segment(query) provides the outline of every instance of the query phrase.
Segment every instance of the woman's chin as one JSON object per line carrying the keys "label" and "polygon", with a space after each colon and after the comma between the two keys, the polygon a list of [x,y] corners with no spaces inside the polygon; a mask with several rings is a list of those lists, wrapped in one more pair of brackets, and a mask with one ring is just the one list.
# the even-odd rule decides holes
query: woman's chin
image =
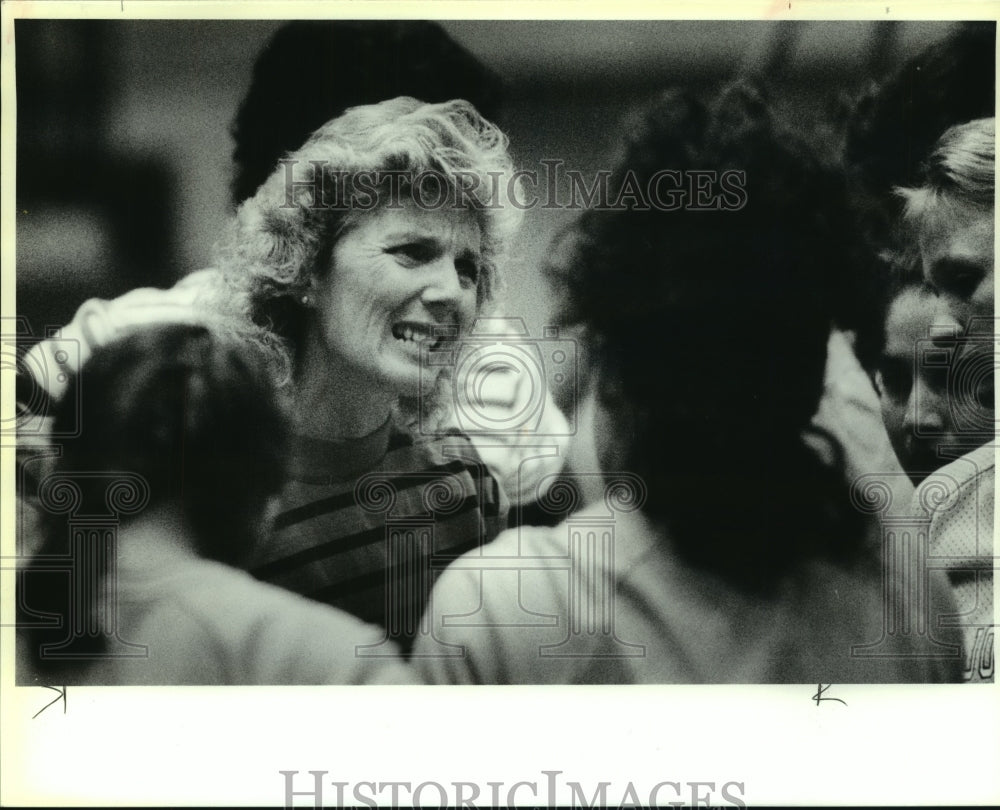
{"label": "woman's chin", "polygon": [[384,379],[390,384],[400,397],[415,398],[425,395],[429,396],[434,393],[440,369],[436,368],[422,367],[419,357],[410,357],[404,356],[395,358],[383,368]]}

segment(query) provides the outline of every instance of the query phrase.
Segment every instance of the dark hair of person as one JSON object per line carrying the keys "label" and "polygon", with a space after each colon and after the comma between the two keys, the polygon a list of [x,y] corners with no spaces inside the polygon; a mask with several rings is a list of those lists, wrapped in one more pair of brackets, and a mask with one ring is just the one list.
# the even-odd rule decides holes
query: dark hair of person
{"label": "dark hair of person", "polygon": [[[138,330],[95,350],[54,408],[55,433],[79,423],[79,435],[64,442],[53,476],[69,480],[79,494],[75,515],[109,515],[108,476],[123,473],[141,477],[148,489],[147,510],[160,506],[178,509],[179,524],[190,529],[199,556],[237,566],[251,551],[261,528],[268,497],[279,490],[285,479],[287,432],[284,415],[264,363],[231,337],[218,335],[203,326],[172,324]],[[70,577],[45,569],[60,558],[71,559],[73,569],[89,571],[98,578],[86,610],[99,611],[108,604],[106,556],[95,544],[103,542],[96,533],[81,548],[71,549],[67,517],[49,514],[42,546],[26,576],[25,606],[62,617],[60,628],[41,628],[33,634],[32,645],[36,653],[42,643],[63,641],[72,617]],[[76,638],[75,654],[98,655],[103,647],[103,635]],[[60,666],[42,656],[37,662],[42,670]]]}
{"label": "dark hair of person", "polygon": [[861,217],[860,226],[876,252],[891,246],[896,222],[902,210],[902,200],[892,192],[894,188],[920,185],[927,159],[940,136],[954,125],[995,115],[996,22],[962,22],[947,36],[910,59],[880,85],[873,86],[857,103],[845,138],[845,159],[855,184],[853,192]]}
{"label": "dark hair of person", "polygon": [[826,434],[820,440],[834,457],[830,464],[804,440],[823,393],[827,343],[844,283],[842,269],[855,259],[844,173],[822,161],[800,140],[772,120],[768,102],[756,87],[736,82],[707,105],[681,92],[668,92],[651,109],[613,177],[611,187],[619,190],[630,174],[643,188],[659,170],[741,172],[746,184],[742,205],[734,210],[692,210],[691,201],[677,211],[638,206],[628,210],[590,209],[581,216],[570,255],[549,270],[565,300],[564,323],[580,328],[599,381],[598,393],[618,427],[625,469],[641,475],[648,489],[645,514],[664,525],[678,554],[690,564],[712,570],[742,588],[764,592],[785,572],[807,558],[853,559],[862,534],[858,515],[850,506],[839,444]]}
{"label": "dark hair of person", "polygon": [[503,90],[499,78],[456,42],[436,23],[425,21],[295,21],[280,28],[255,62],[251,85],[230,128],[236,144],[233,157],[236,168],[231,197],[236,205],[252,196],[286,154],[302,146],[311,132],[351,107],[371,104],[400,96],[410,96],[432,104],[461,98],[472,103],[488,121],[496,118]]}
{"label": "dark hair of person", "polygon": [[927,162],[941,134],[956,124],[995,115],[995,22],[966,22],[907,61],[881,83],[872,85],[856,104],[845,133],[844,162],[852,182],[852,196],[857,216],[856,230],[864,237],[867,249],[858,267],[867,278],[857,297],[858,316],[852,326],[857,332],[856,352],[863,365],[872,372],[882,348],[886,308],[894,296],[897,275],[908,276],[915,261],[911,234],[900,225],[905,201],[894,189],[921,185],[927,177]]}
{"label": "dark hair of person", "polygon": [[879,260],[872,263],[870,272],[871,308],[873,315],[870,323],[859,328],[856,349],[863,364],[871,370],[872,362],[880,357],[885,341],[885,322],[890,306],[903,289],[919,284],[923,279],[919,247],[920,232],[927,218],[942,205],[959,204],[983,211],[991,211],[994,205],[995,165],[995,119],[975,119],[946,129],[921,165],[914,188],[895,187],[894,194],[903,208],[892,231],[893,249],[884,251]]}

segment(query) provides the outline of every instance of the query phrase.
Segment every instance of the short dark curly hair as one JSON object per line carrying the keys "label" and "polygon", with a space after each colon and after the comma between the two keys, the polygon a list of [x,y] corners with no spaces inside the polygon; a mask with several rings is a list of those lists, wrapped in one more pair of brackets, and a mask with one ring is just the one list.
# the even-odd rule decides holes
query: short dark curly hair
{"label": "short dark curly hair", "polygon": [[[107,513],[105,476],[125,473],[144,482],[145,495],[137,488],[136,503],[149,496],[145,508],[174,508],[181,524],[191,528],[196,554],[230,565],[241,565],[254,552],[254,542],[262,536],[268,497],[277,494],[286,479],[288,422],[263,358],[234,337],[200,325],[171,324],[138,329],[97,349],[70,382],[68,390],[55,406],[54,429],[66,431],[66,425],[82,425],[78,435],[66,440],[52,476],[41,482],[42,492],[51,483],[75,494],[80,514],[99,515]],[[74,637],[73,657],[69,661],[41,654],[42,645],[65,641],[71,622],[84,622],[80,609],[98,618],[113,596],[109,555],[100,532],[88,532],[74,551],[63,514],[46,515],[43,544],[19,583],[22,601],[29,609],[61,616],[62,626],[36,626],[28,634],[37,668],[69,675],[105,650],[105,637],[99,633]],[[66,577],[46,567],[71,553],[74,569],[95,578],[89,605],[75,603]]]}
{"label": "short dark curly hair", "polygon": [[[151,487],[151,504],[175,502],[202,544],[197,549],[202,556],[236,565],[252,551],[247,544],[262,516],[268,494],[276,494],[285,480],[287,437],[286,415],[263,356],[239,338],[202,325],[166,324],[136,329],[113,342],[97,348],[70,383],[54,412],[55,427],[76,419],[86,426],[77,437],[67,440],[57,466],[69,474],[83,470],[126,470],[142,475]],[[72,410],[79,401],[80,413]]]}
{"label": "short dark curly hair", "polygon": [[[565,299],[564,322],[581,329],[600,382],[598,394],[615,417],[629,470],[642,475],[648,487],[647,515],[664,523],[678,550],[688,561],[710,568],[749,588],[763,589],[791,565],[813,555],[847,558],[861,535],[839,464],[823,463],[804,439],[823,392],[827,344],[857,251],[852,239],[852,219],[844,174],[771,118],[769,103],[760,89],[745,82],[730,84],[708,105],[680,91],[668,92],[653,105],[611,183],[619,189],[630,174],[641,186],[662,169],[745,173],[745,201],[737,210],[590,209],[579,220],[568,258],[548,269]],[[841,448],[829,435],[825,440],[836,458]]]}

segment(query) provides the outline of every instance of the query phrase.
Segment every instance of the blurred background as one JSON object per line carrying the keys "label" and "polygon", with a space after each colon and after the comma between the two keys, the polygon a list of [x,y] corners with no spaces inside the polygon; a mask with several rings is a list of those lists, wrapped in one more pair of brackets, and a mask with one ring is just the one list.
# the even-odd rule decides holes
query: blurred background
{"label": "blurred background", "polygon": [[[282,21],[116,21],[16,20],[15,27],[17,86],[17,308],[37,332],[66,322],[87,297],[110,298],[136,286],[168,286],[188,272],[210,265],[212,246],[231,211],[232,152],[231,123],[249,85],[255,59]],[[499,124],[508,133],[518,165],[541,170],[540,161],[559,159],[588,177],[610,166],[637,110],[655,92],[675,83],[701,89],[747,69],[767,76],[782,108],[819,138],[836,138],[836,121],[859,93],[929,44],[944,37],[955,23],[901,22],[444,21],[442,25],[450,35],[500,76],[506,86]],[[575,215],[570,210],[527,211],[524,232],[508,268],[508,312],[523,317],[536,337],[550,317],[552,303],[536,276],[554,233]]]}

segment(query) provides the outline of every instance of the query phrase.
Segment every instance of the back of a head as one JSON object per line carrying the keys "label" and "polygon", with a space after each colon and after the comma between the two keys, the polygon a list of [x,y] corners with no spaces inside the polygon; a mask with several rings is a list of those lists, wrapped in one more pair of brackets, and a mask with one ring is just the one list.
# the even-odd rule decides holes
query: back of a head
{"label": "back of a head", "polygon": [[951,217],[965,209],[985,213],[991,221],[994,204],[995,170],[995,117],[974,120],[952,126],[943,132],[924,159],[911,187],[896,186],[892,189],[893,207],[899,207],[892,231],[893,247],[882,251],[883,261],[871,265],[871,318],[858,332],[856,348],[863,363],[871,366],[881,353],[884,321],[888,306],[901,282],[921,277],[921,241],[923,229],[941,215]]}
{"label": "back of a head", "polygon": [[861,362],[871,369],[877,361],[884,309],[865,305],[864,301],[885,303],[897,275],[911,273],[915,257],[908,234],[898,228],[904,202],[892,189],[918,186],[923,182],[926,163],[939,137],[949,128],[973,120],[995,115],[995,22],[966,22],[907,61],[859,101],[846,133],[845,159],[853,184],[852,192],[858,218],[857,228],[867,241],[866,271],[870,288],[859,304],[862,314],[857,326],[858,338],[855,348]]}
{"label": "back of a head", "polygon": [[500,79],[448,36],[439,24],[425,21],[301,21],[282,26],[255,63],[251,87],[243,101],[233,125],[235,174],[232,197],[235,205],[252,196],[285,154],[300,147],[312,131],[351,107],[370,104],[399,96],[411,96],[431,104],[460,98],[469,101],[489,120],[496,117],[501,97]]}
{"label": "back of a head", "polygon": [[[249,354],[231,333],[219,334],[203,326],[173,324],[137,330],[95,350],[54,407],[55,434],[73,435],[72,426],[80,425],[77,435],[62,442],[62,450],[51,480],[61,494],[74,489],[74,515],[88,516],[89,525],[119,524],[117,540],[146,515],[155,513],[159,530],[183,532],[185,537],[156,536],[162,543],[191,543],[198,555],[232,565],[241,562],[259,536],[268,499],[284,483],[285,422],[263,359]],[[76,531],[71,540],[72,520],[60,513],[47,515],[42,546],[18,583],[21,610],[60,617],[59,624],[40,624],[23,614],[28,672],[18,678],[50,678],[61,683],[85,682],[89,664],[108,654],[108,607],[116,597],[104,531]],[[127,516],[115,513],[115,500],[108,495],[115,486],[128,489],[126,499],[137,512]],[[53,491],[52,503],[62,506],[65,497]],[[140,477],[142,485],[129,483],[123,474]],[[63,574],[67,561],[76,573],[70,578]]]}
{"label": "back of a head", "polygon": [[[77,437],[67,441],[58,464],[60,472],[70,475],[89,472],[124,471],[141,475],[150,487],[150,506],[164,505],[178,509],[181,521],[193,531],[198,553],[206,557],[235,565],[250,551],[269,496],[276,493],[284,481],[285,421],[266,367],[233,337],[219,335],[205,327],[176,324],[139,330],[94,351],[59,404],[55,417],[56,426],[75,417],[83,427]],[[67,411],[79,403],[79,415]]]}
{"label": "back of a head", "polygon": [[949,128],[958,124],[995,115],[995,64],[996,24],[992,22],[962,22],[945,38],[931,45],[905,63],[876,89],[860,100],[848,128],[845,146],[845,159],[855,185],[854,196],[859,215],[859,227],[866,237],[873,253],[897,253],[899,249],[894,227],[901,211],[900,199],[891,192],[896,187],[916,186],[921,180],[923,167],[938,138]]}
{"label": "back of a head", "polygon": [[923,165],[937,140],[949,127],[972,120],[993,116],[995,109],[995,55],[996,25],[992,22],[961,23],[953,32],[909,60],[879,88],[873,96],[863,101],[852,123],[847,142],[847,159],[866,185],[888,198],[894,186],[916,184]]}
{"label": "back of a head", "polygon": [[679,209],[589,210],[580,220],[576,250],[558,272],[568,297],[567,321],[583,326],[603,380],[605,406],[619,414],[631,433],[617,438],[627,446],[628,469],[644,477],[650,492],[646,513],[666,524],[680,553],[690,561],[720,572],[742,585],[759,590],[799,558],[848,551],[851,515],[836,513],[847,498],[840,471],[823,465],[803,441],[823,391],[827,339],[843,294],[844,267],[854,260],[846,191],[840,173],[820,161],[799,139],[772,120],[766,100],[756,88],[736,83],[707,106],[680,93],[667,93],[648,114],[646,128],[634,139],[611,185],[616,188],[633,181],[645,188],[667,169],[689,176],[709,171],[717,186],[725,175],[745,190],[726,208],[696,210],[693,193]]}

